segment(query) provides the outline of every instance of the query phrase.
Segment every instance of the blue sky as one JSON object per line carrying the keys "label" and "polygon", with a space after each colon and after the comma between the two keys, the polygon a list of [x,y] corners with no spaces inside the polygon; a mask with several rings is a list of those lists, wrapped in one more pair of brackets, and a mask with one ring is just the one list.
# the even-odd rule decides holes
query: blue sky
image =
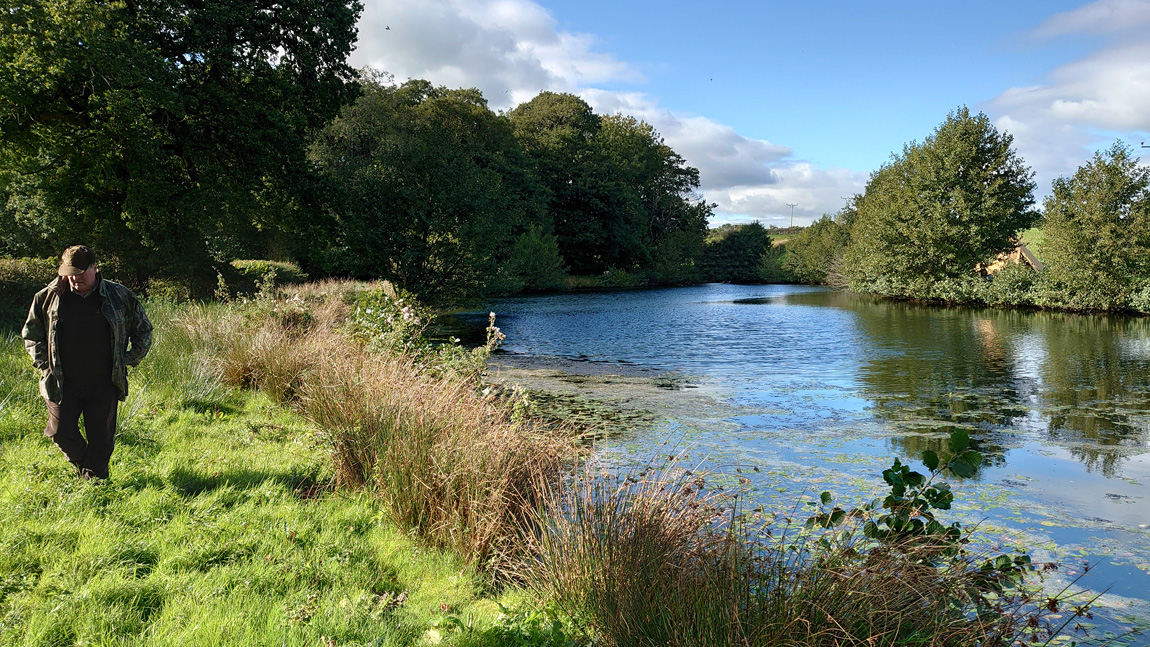
{"label": "blue sky", "polygon": [[1095,151],[1120,138],[1135,146],[1150,138],[1150,0],[934,3],[930,2],[678,2],[642,0],[367,0],[353,63],[391,71],[397,79],[424,78],[441,85],[479,87],[495,109],[507,109],[545,89],[580,94],[601,113],[624,112],[649,121],[701,174],[704,197],[717,204],[715,223],[756,220],[785,226],[793,202],[796,222],[806,223],[843,205],[841,197],[862,191],[868,175],[911,140],[922,140],[959,104],[987,113],[999,128],[1014,134],[1018,152],[1036,172],[1040,199],[1056,176],[1070,174]]}

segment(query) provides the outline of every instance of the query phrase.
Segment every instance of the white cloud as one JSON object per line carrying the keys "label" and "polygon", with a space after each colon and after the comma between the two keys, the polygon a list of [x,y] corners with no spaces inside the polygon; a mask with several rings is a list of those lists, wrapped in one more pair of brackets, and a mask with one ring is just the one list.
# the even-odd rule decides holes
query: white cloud
{"label": "white cloud", "polygon": [[1104,36],[1103,44],[1084,58],[1051,70],[1046,84],[1009,89],[987,103],[986,108],[998,127],[1013,134],[1019,154],[1035,169],[1039,195],[1048,194],[1051,181],[1058,176],[1071,174],[1099,148],[1106,148],[1118,137],[1136,145],[1150,129],[1150,40],[1145,31],[1150,24],[1150,0],[1099,0],[1072,11],[1052,16],[1030,35],[1039,39],[1086,34]]}
{"label": "white cloud", "polygon": [[595,40],[592,36],[557,31],[555,21],[543,8],[528,0],[367,0],[359,25],[359,44],[350,61],[357,67],[370,66],[390,72],[398,79],[421,78],[450,87],[475,87],[481,90],[493,108],[502,110],[533,97],[541,90],[574,91],[587,84],[620,81],[641,81],[641,76],[632,67],[606,54],[594,52]]}
{"label": "white cloud", "polygon": [[779,178],[772,170],[773,165],[793,154],[790,148],[740,135],[732,128],[700,116],[680,115],[664,109],[646,95],[639,93],[623,93],[589,89],[581,94],[600,114],[617,113],[632,115],[654,126],[670,146],[692,165],[699,168],[703,189],[719,189],[736,186],[778,183]]}
{"label": "white cloud", "polygon": [[842,169],[819,169],[808,163],[792,158],[793,151],[788,147],[740,135],[733,128],[696,115],[680,115],[662,108],[645,94],[586,90],[582,96],[600,113],[624,113],[642,119],[656,128],[668,144],[691,165],[699,169],[704,199],[717,205],[713,224],[740,223],[754,220],[783,227],[790,223],[791,203],[795,203],[794,216],[796,224],[807,224],[824,214],[837,212],[844,204],[842,197],[849,197],[864,190],[868,174]]}
{"label": "white cloud", "polygon": [[1107,130],[1121,131],[1150,130],[1150,41],[1112,46],[1052,71],[1050,85],[1007,90],[991,103],[1007,114],[1012,111],[1034,116],[1040,116],[1060,123],[1079,124]]}
{"label": "white cloud", "polygon": [[795,204],[794,223],[806,225],[827,213],[835,213],[845,205],[844,199],[864,190],[868,173],[842,169],[821,169],[803,161],[778,164],[773,170],[779,180],[774,184],[705,190],[705,198],[717,204],[715,224],[758,220],[766,225],[786,226],[790,224],[791,204]]}
{"label": "white cloud", "polygon": [[793,158],[790,147],[741,135],[732,128],[701,116],[675,113],[659,106],[656,100],[640,92],[624,92],[601,89],[604,84],[642,84],[642,75],[632,66],[598,50],[594,36],[558,31],[556,21],[545,9],[529,0],[367,0],[359,25],[359,45],[351,60],[354,66],[369,66],[392,73],[399,81],[420,77],[442,86],[479,88],[494,110],[508,109],[535,96],[542,90],[578,93],[601,114],[623,112],[650,123],[687,162],[699,169],[704,197],[718,205],[715,222],[758,220],[775,225],[789,219],[788,202],[800,204],[795,209],[795,221],[804,223],[843,206],[840,197],[862,191],[866,175],[841,169],[823,170]]}
{"label": "white cloud", "polygon": [[1150,3],[1145,0],[1099,0],[1077,9],[1055,15],[1049,18],[1033,31],[1032,36],[1039,39],[1046,39],[1075,34],[1111,34],[1136,31],[1150,26]]}

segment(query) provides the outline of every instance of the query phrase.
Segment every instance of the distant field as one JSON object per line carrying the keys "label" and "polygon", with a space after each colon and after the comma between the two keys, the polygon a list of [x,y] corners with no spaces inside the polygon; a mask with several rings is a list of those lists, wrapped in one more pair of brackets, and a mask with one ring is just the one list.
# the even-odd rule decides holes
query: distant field
{"label": "distant field", "polygon": [[1019,238],[1036,257],[1043,262],[1043,248],[1045,241],[1045,233],[1041,228],[1035,227],[1024,231],[1020,234]]}

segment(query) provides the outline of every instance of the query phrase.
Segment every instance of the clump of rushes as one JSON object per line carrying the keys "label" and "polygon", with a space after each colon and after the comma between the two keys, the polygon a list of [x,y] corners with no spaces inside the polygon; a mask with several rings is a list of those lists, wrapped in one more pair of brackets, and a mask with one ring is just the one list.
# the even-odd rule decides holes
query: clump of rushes
{"label": "clump of rushes", "polygon": [[[579,449],[575,435],[557,426],[541,427],[510,417],[509,412],[478,392],[474,363],[483,361],[502,336],[491,321],[488,345],[472,352],[436,351],[420,337],[428,314],[392,295],[387,285],[358,293],[333,283],[328,290],[295,291],[290,297],[258,299],[224,313],[209,313],[217,305],[193,306],[179,321],[196,343],[204,362],[212,365],[226,384],[261,389],[278,401],[289,403],[322,428],[331,445],[337,484],[371,489],[381,497],[394,522],[434,545],[450,548],[491,575],[499,576],[516,557],[521,523],[539,498],[538,484],[555,480]],[[291,317],[267,316],[287,311]],[[333,300],[343,305],[342,310],[329,304]],[[305,317],[295,312],[303,308],[310,314]],[[280,301],[297,305],[286,310]],[[465,368],[451,368],[454,361]]]}
{"label": "clump of rushes", "polygon": [[[1029,558],[985,555],[969,549],[969,534],[935,522],[933,509],[949,507],[948,487],[896,465],[884,475],[893,492],[883,503],[848,511],[835,507],[828,493],[821,498],[822,511],[802,523],[760,511],[740,513],[738,500],[714,496],[701,477],[671,465],[619,478],[585,469],[573,487],[555,492],[538,512],[532,559],[525,567],[524,578],[566,614],[583,622],[587,631],[611,646],[696,645],[890,646],[911,645],[988,647],[1047,641],[1065,627],[1051,622],[1088,613],[1090,600],[1059,593],[1049,597],[1023,585],[1023,575],[1031,570]],[[935,456],[928,461],[933,476],[949,466],[959,473],[975,466],[973,453],[962,446],[945,465]]]}
{"label": "clump of rushes", "polygon": [[723,513],[715,498],[702,490],[702,483],[680,471],[651,469],[621,478],[587,468],[571,486],[552,492],[534,525],[541,530],[532,537],[533,559],[525,565],[524,578],[562,611],[586,624],[589,631],[611,645],[739,645],[741,612],[737,609],[740,579],[736,574],[744,557],[741,546],[723,533]]}
{"label": "clump of rushes", "polygon": [[433,544],[451,547],[473,563],[498,576],[516,559],[520,524],[540,498],[540,483],[554,481],[578,448],[573,436],[511,421],[507,414],[476,392],[475,385],[467,380],[431,377],[418,373],[409,361],[394,357],[357,355],[353,352],[326,366],[323,372],[304,386],[302,410],[331,435],[337,478],[343,485],[370,486],[381,495],[397,524],[420,533]]}

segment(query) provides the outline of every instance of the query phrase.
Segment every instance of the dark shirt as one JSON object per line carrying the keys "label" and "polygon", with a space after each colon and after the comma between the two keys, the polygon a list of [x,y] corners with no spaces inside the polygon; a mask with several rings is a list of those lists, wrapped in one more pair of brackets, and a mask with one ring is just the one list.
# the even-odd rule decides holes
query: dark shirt
{"label": "dark shirt", "polygon": [[60,297],[57,325],[60,358],[64,383],[72,385],[96,385],[111,382],[113,359],[111,326],[100,310],[104,300],[96,288],[84,298],[68,289]]}

